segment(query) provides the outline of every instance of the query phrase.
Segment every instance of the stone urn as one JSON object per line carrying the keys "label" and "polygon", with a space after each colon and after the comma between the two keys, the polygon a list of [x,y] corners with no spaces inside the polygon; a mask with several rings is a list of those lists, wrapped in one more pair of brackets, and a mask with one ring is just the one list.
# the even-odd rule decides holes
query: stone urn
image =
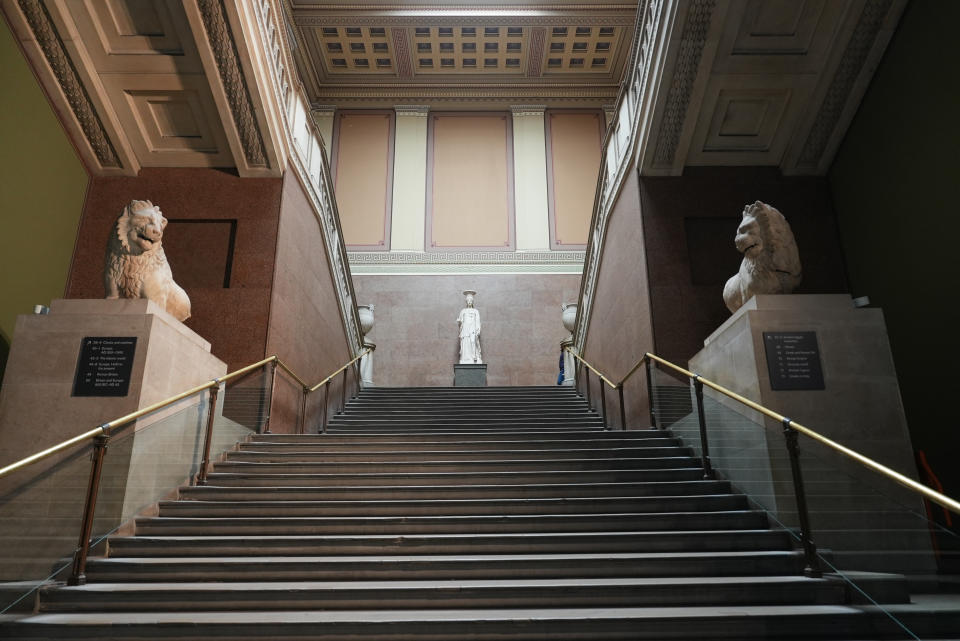
{"label": "stone urn", "polygon": [[562,322],[564,327],[572,334],[574,330],[577,312],[577,304],[569,303],[565,303],[561,306],[562,312]]}
{"label": "stone urn", "polygon": [[374,324],[374,305],[358,305],[357,307],[362,333],[364,336],[370,332]]}

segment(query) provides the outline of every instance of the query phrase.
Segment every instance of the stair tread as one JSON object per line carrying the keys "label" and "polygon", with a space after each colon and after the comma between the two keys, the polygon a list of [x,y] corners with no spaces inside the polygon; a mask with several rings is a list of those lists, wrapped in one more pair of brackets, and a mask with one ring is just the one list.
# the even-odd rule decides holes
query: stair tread
{"label": "stair tread", "polygon": [[526,579],[430,580],[352,581],[263,581],[241,582],[186,582],[116,583],[100,582],[77,586],[59,586],[54,588],[57,592],[72,593],[172,591],[191,590],[202,592],[241,591],[259,590],[266,591],[324,590],[417,589],[425,588],[448,589],[471,588],[499,588],[544,587],[557,588],[613,586],[664,586],[671,585],[690,586],[713,585],[777,585],[786,583],[801,584],[837,584],[837,579],[785,575],[780,576],[690,577],[622,578]]}
{"label": "stair tread", "polygon": [[745,606],[680,606],[564,608],[411,610],[337,611],[271,611],[187,612],[122,612],[112,613],[38,614],[21,619],[19,623],[37,623],[69,625],[96,625],[108,622],[115,624],[148,625],[155,623],[218,623],[228,625],[257,625],[268,626],[287,623],[316,624],[340,622],[377,623],[429,621],[533,621],[550,619],[572,621],[619,619],[734,618],[755,618],[775,616],[814,617],[828,614],[857,616],[864,614],[864,608],[844,605],[784,605],[743,607]]}
{"label": "stair tread", "polygon": [[265,555],[252,559],[248,556],[140,557],[108,557],[89,560],[90,565],[131,563],[164,565],[171,564],[189,564],[211,562],[247,565],[251,563],[305,563],[316,562],[349,563],[364,562],[376,563],[416,561],[424,562],[547,561],[555,560],[564,561],[615,559],[622,562],[661,559],[688,559],[802,556],[798,550],[759,550],[754,551],[680,552],[621,552],[599,553],[492,554],[482,555],[397,555],[375,556],[337,555],[303,556],[277,556]]}

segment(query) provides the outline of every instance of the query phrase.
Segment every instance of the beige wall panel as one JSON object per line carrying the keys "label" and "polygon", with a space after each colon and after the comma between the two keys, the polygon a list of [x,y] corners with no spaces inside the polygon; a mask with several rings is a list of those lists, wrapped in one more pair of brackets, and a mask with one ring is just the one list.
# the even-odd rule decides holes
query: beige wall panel
{"label": "beige wall panel", "polygon": [[492,115],[440,115],[432,117],[431,201],[428,205],[431,218],[431,248],[474,247],[511,247],[513,206],[512,171],[509,114]]}
{"label": "beige wall panel", "polygon": [[423,251],[425,242],[427,155],[427,126],[428,114],[425,110],[417,113],[405,113],[399,112],[396,120],[394,176],[391,227],[391,249],[395,251]]}
{"label": "beige wall panel", "polygon": [[336,146],[335,191],[345,241],[348,246],[383,249],[387,246],[392,168],[392,114],[343,114],[339,117]]}
{"label": "beige wall panel", "polygon": [[544,111],[525,110],[513,115],[513,147],[514,153],[516,246],[518,250],[550,250],[546,148],[544,120]]}
{"label": "beige wall panel", "polygon": [[586,245],[601,157],[602,113],[549,113],[551,180],[551,240],[555,247],[581,246]]}

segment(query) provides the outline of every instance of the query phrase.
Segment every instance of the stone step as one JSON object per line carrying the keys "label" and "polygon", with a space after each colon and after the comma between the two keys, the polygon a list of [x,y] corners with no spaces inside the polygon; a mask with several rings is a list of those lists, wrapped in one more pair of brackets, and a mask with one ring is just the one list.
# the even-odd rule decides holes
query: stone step
{"label": "stone step", "polygon": [[653,512],[705,510],[714,511],[747,509],[747,499],[742,495],[730,494],[694,495],[685,496],[623,497],[600,498],[594,497],[579,498],[418,500],[319,501],[313,500],[272,500],[266,495],[267,500],[222,501],[208,500],[162,501],[159,505],[159,516],[201,516],[220,517],[225,516],[280,517],[303,516],[389,516],[547,514],[603,514],[607,512]]}
{"label": "stone step", "polygon": [[344,486],[473,486],[539,484],[577,484],[700,480],[705,476],[702,468],[690,467],[675,469],[634,470],[562,470],[546,471],[452,472],[360,473],[337,474],[329,473],[281,473],[271,472],[249,473],[228,473],[218,471],[208,474],[207,483],[214,486],[271,487],[321,487],[328,488]]}
{"label": "stone step", "polygon": [[802,551],[771,551],[707,552],[572,554],[409,556],[322,556],[300,557],[278,556],[241,557],[114,557],[89,560],[87,568],[88,581],[96,582],[202,581],[411,580],[471,578],[525,578],[721,576],[759,575],[800,575],[803,567]]}
{"label": "stone step", "polygon": [[403,461],[385,462],[365,461],[361,462],[333,463],[317,461],[309,462],[298,462],[294,460],[289,462],[227,461],[215,464],[216,472],[245,473],[273,473],[282,471],[290,473],[360,473],[376,471],[383,473],[428,472],[451,472],[474,473],[521,470],[530,471],[573,470],[643,470],[690,467],[700,467],[699,459],[688,457],[666,457],[662,458],[560,459],[488,461]]}
{"label": "stone step", "polygon": [[433,423],[426,423],[422,421],[397,421],[387,420],[351,421],[331,420],[326,427],[326,433],[380,434],[389,433],[402,433],[412,431],[420,432],[432,430],[448,433],[458,433],[478,431],[501,433],[511,433],[521,429],[528,431],[540,430],[545,432],[566,429],[573,431],[579,431],[590,427],[604,429],[601,419],[565,419],[534,421],[501,420],[488,422],[470,422],[448,421]]}
{"label": "stone step", "polygon": [[47,589],[41,594],[40,611],[77,612],[89,611],[106,612],[208,611],[281,610],[346,610],[471,608],[610,607],[719,605],[836,604],[844,601],[846,588],[841,581],[796,577],[726,577],[526,579],[436,580],[432,581],[242,582],[103,583]]}
{"label": "stone step", "polygon": [[[683,639],[705,641],[724,639],[857,639],[861,640],[903,638],[903,628],[878,608],[837,605],[782,605],[756,606],[730,605],[726,606],[657,607],[525,608],[423,610],[329,611],[294,612],[249,610],[240,612],[153,612],[40,614],[2,624],[0,634],[9,638],[30,639],[141,641],[146,638],[156,641],[205,641],[209,639],[235,639],[289,640],[298,639],[368,641],[424,641],[429,638],[450,641],[531,641],[547,639],[554,641],[596,641],[600,639]],[[960,618],[954,612],[936,617],[898,613],[898,617],[915,627],[924,622],[933,633],[930,638],[953,638],[960,625]]]}
{"label": "stone step", "polygon": [[552,423],[560,425],[571,424],[595,424],[601,421],[601,417],[590,417],[579,411],[555,411],[534,407],[524,410],[496,409],[496,411],[476,412],[471,411],[457,412],[406,412],[377,410],[368,412],[350,411],[331,417],[329,424],[355,425],[374,423],[381,423],[395,425],[418,424],[430,425],[439,423],[466,424],[497,424],[522,421],[535,425],[541,423]]}
{"label": "stone step", "polygon": [[503,534],[386,535],[214,536],[152,536],[114,537],[109,540],[109,556],[241,556],[280,555],[309,556],[339,554],[355,555],[412,554],[444,555],[451,554],[507,554],[609,552],[628,552],[785,550],[792,549],[789,535],[783,530],[757,530],[658,531],[654,532],[511,533]]}
{"label": "stone step", "polygon": [[181,488],[179,498],[189,500],[263,500],[267,498],[275,500],[359,500],[454,499],[541,498],[583,498],[707,494],[729,492],[730,486],[726,481],[697,481],[571,484],[479,485],[447,486],[354,486],[332,487],[252,487],[206,486]]}
{"label": "stone step", "polygon": [[518,440],[503,438],[477,439],[470,437],[448,439],[429,438],[415,439],[404,436],[393,436],[389,439],[366,442],[362,440],[345,440],[341,442],[326,442],[325,437],[315,442],[272,442],[252,441],[239,444],[239,451],[282,452],[374,452],[440,450],[486,451],[499,449],[540,451],[554,449],[593,449],[612,450],[615,455],[618,449],[653,447],[681,447],[680,441],[674,438],[592,439],[555,439],[527,440]]}
{"label": "stone step", "polygon": [[[431,441],[435,442],[452,441],[476,442],[483,441],[505,441],[514,442],[523,441],[550,442],[560,440],[581,440],[595,442],[602,442],[626,440],[669,439],[676,444],[680,441],[667,430],[652,430],[610,431],[592,429],[580,431],[561,431],[553,433],[516,431],[507,436],[483,432],[472,434],[457,433],[450,435],[438,435],[435,431],[424,433],[408,432],[403,437],[403,442]],[[396,434],[354,436],[325,434],[321,435],[311,434],[251,434],[249,443],[257,443],[310,445],[319,444],[341,444],[345,443],[364,444],[373,444],[386,441],[397,442]]]}
{"label": "stone step", "polygon": [[136,535],[151,536],[247,535],[322,534],[438,534],[564,532],[659,531],[759,529],[769,526],[764,511],[739,511],[705,512],[533,515],[464,516],[330,517],[153,517],[136,519]]}
{"label": "stone step", "polygon": [[586,459],[677,457],[691,457],[691,448],[678,446],[648,447],[552,449],[548,451],[536,449],[533,445],[528,445],[523,449],[474,449],[470,450],[418,449],[383,451],[375,453],[360,451],[329,451],[277,452],[253,449],[245,449],[227,452],[228,461],[293,462],[317,461],[321,462],[400,461],[472,461],[528,460],[541,458],[560,459]]}

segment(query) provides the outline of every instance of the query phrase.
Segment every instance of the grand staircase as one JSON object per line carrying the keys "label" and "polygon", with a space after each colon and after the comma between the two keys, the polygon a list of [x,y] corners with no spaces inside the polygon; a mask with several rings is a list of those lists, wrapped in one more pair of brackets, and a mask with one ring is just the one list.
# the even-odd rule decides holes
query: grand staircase
{"label": "grand staircase", "polygon": [[764,513],[754,509],[724,481],[706,479],[699,461],[668,432],[656,430],[604,431],[601,419],[569,388],[385,388],[365,390],[321,435],[258,434],[216,465],[206,486],[181,488],[178,500],[161,502],[158,517],[137,519],[135,535],[110,538],[107,557],[89,561],[87,586],[45,588],[38,613],[0,626],[2,639],[330,639],[359,641],[529,639],[860,639],[905,638],[902,631],[874,609],[848,604],[848,589],[837,579],[803,577],[801,555],[786,532],[771,528]]}

